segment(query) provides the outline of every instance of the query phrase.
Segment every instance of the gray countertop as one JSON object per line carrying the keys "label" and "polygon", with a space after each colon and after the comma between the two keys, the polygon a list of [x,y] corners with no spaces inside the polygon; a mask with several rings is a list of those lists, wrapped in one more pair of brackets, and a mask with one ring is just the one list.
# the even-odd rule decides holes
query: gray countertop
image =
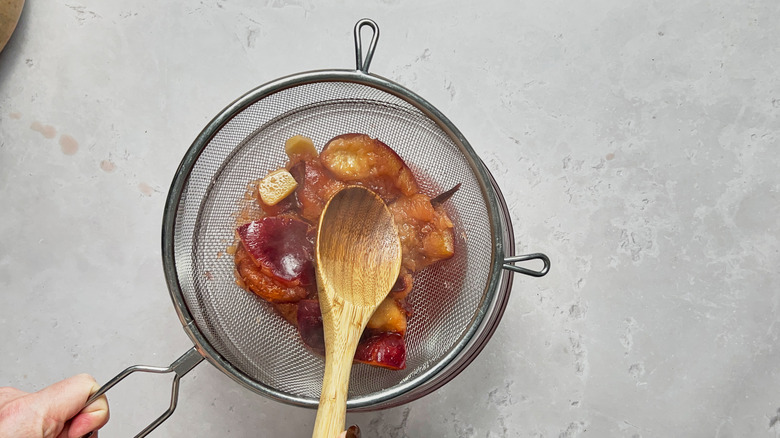
{"label": "gray countertop", "polygon": [[[208,121],[235,98],[262,83],[297,71],[353,67],[352,26],[366,15],[377,21],[383,33],[370,71],[407,86],[434,104],[459,127],[497,178],[510,207],[518,252],[545,251],[554,267],[545,278],[516,277],[509,305],[494,337],[473,364],[445,387],[411,404],[383,411],[348,415],[368,437],[780,437],[780,324],[779,173],[780,117],[780,3],[773,1],[652,2],[604,0],[577,2],[414,2],[403,0],[319,2],[304,0],[165,2],[73,1],[28,1],[15,34],[0,55],[0,325],[0,384],[34,390],[73,374],[87,371],[102,383],[132,363],[166,365],[191,346],[175,314],[164,281],[160,251],[162,209],[168,186],[185,151]],[[206,363],[183,378],[178,411],[151,436],[172,437],[310,436],[315,412],[274,402],[246,390]],[[109,392],[113,416],[103,436],[132,436],[168,405],[169,377],[138,376]]]}

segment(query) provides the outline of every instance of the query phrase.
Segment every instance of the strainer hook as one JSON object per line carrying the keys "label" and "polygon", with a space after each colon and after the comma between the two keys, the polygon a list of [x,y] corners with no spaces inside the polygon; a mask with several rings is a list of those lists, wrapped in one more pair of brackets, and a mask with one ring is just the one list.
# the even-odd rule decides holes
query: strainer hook
{"label": "strainer hook", "polygon": [[[504,259],[503,268],[509,270],[531,276],[537,277],[541,277],[547,274],[550,268],[550,260],[545,254],[539,253],[533,253],[517,256],[508,257]],[[534,270],[513,265],[513,263],[526,261],[531,260],[541,260],[543,263],[543,267],[539,270]]]}
{"label": "strainer hook", "polygon": [[172,384],[171,401],[168,409],[155,420],[134,437],[141,438],[146,436],[168,418],[172,415],[177,405],[178,396],[179,380],[182,377],[203,360],[203,357],[194,346],[176,360],[169,367],[155,367],[139,365],[128,367],[104,385],[86,401],[85,406],[89,405],[115,385],[129,375],[135,372],[162,373],[175,372]]}
{"label": "strainer hook", "polygon": [[[373,20],[366,18],[357,21],[354,29],[354,33],[356,56],[356,70],[360,71],[364,73],[368,73],[369,67],[372,60],[379,36],[379,27]],[[362,45],[361,28],[364,26],[370,27],[373,33],[370,41],[369,46],[364,59]]]}

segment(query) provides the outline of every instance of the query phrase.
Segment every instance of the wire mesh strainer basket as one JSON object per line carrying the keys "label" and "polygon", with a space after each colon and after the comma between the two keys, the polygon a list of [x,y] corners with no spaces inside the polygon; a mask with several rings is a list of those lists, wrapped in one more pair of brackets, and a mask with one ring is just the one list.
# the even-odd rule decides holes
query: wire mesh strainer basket
{"label": "wire mesh strainer basket", "polygon": [[[282,144],[293,135],[310,136],[318,146],[343,133],[362,132],[391,146],[416,174],[421,192],[432,196],[460,183],[460,189],[445,205],[455,227],[455,256],[418,272],[408,302],[414,310],[406,336],[408,364],[404,370],[394,371],[356,363],[352,370],[347,408],[351,410],[373,410],[404,404],[443,386],[474,359],[492,334],[504,310],[512,282],[512,271],[542,277],[549,269],[549,259],[541,253],[515,257],[512,227],[504,200],[494,179],[457,128],[430,104],[406,88],[368,71],[379,34],[378,26],[366,18],[355,25],[356,69],[315,71],[291,75],[260,86],[232,103],[210,122],[188,150],[171,185],[164,212],[162,245],[164,269],[173,304],[185,329],[195,346],[167,368],[138,366],[128,368],[103,386],[94,399],[133,371],[175,372],[170,409],[137,436],[144,436],[174,412],[179,379],[204,358],[244,387],[288,404],[317,407],[325,361],[306,349],[293,328],[261,299],[241,289],[235,282],[233,258],[223,253],[233,241],[237,210],[250,182],[281,166],[287,160]],[[544,264],[540,270],[531,270],[512,263],[538,258]],[[366,26],[374,32],[364,57],[361,29]]]}

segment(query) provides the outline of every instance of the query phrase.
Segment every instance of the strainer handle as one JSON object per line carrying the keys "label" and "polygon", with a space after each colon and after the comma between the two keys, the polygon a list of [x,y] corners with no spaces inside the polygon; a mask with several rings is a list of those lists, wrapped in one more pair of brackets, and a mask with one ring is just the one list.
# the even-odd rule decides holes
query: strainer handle
{"label": "strainer handle", "polygon": [[134,437],[141,438],[147,435],[168,418],[171,416],[177,405],[179,380],[182,377],[203,360],[203,356],[193,347],[176,360],[169,367],[155,367],[139,365],[131,366],[120,373],[104,385],[94,394],[87,401],[85,406],[89,405],[115,385],[129,375],[135,372],[162,373],[174,372],[170,406],[165,412]]}
{"label": "strainer handle", "polygon": [[[358,21],[354,29],[354,33],[356,56],[356,70],[360,71],[364,73],[368,73],[369,67],[372,60],[379,36],[379,29],[377,24],[372,19],[365,18]],[[361,30],[364,26],[370,27],[373,33],[365,57],[363,56]]]}
{"label": "strainer handle", "polygon": [[[503,268],[509,270],[531,276],[537,277],[541,277],[547,274],[550,268],[550,260],[545,254],[539,253],[533,253],[517,256],[509,257],[504,259]],[[513,263],[526,261],[530,260],[540,260],[543,262],[543,266],[539,271],[513,265]]]}

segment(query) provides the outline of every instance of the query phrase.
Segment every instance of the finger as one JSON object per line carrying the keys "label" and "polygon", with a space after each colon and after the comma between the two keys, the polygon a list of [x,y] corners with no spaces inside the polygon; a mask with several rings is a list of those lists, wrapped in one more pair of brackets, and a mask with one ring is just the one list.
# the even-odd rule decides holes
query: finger
{"label": "finger", "polygon": [[47,423],[43,425],[45,430],[51,435],[55,435],[55,431],[60,430],[64,424],[82,410],[91,393],[95,392],[99,387],[94,379],[86,374],[79,374],[54,384],[29,396],[31,408],[40,413]]}
{"label": "finger", "polygon": [[[88,434],[101,428],[108,422],[110,415],[108,403],[105,396],[101,396],[91,404],[85,407],[82,411],[72,418],[63,431],[62,436],[68,438],[78,438]],[[92,437],[96,436],[93,433]]]}

